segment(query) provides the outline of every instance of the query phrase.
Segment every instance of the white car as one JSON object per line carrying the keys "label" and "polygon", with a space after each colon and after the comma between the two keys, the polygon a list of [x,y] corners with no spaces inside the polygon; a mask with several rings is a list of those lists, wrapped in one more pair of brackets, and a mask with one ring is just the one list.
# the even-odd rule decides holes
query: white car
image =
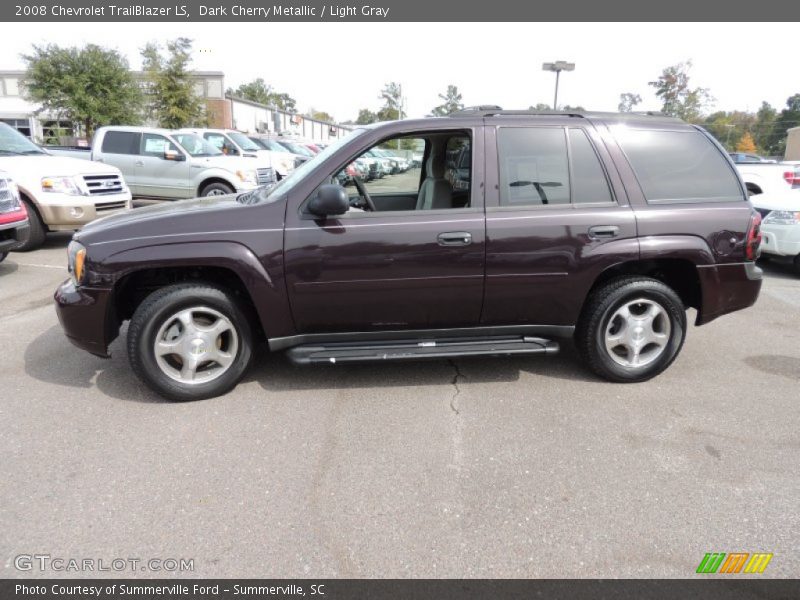
{"label": "white car", "polygon": [[0,123],[0,169],[9,173],[18,187],[21,200],[25,206],[30,222],[27,236],[17,248],[24,251],[31,250],[43,244],[47,231],[75,231],[94,219],[131,208],[131,193],[119,169],[111,165],[91,162],[87,160],[51,155],[6,124]]}
{"label": "white car", "polygon": [[759,194],[750,198],[752,204],[762,215],[761,231],[762,235],[761,254],[791,257],[796,271],[800,274],[800,194],[793,192],[785,192],[781,194]]}
{"label": "white car", "polygon": [[[206,129],[188,128],[177,132],[190,132],[199,135],[224,154],[228,156],[234,156],[255,159],[260,174],[259,185],[275,183],[278,179],[274,161],[274,153],[260,147],[245,134],[236,130],[222,129]],[[282,177],[289,173],[282,173]],[[268,173],[268,177],[264,173]]]}

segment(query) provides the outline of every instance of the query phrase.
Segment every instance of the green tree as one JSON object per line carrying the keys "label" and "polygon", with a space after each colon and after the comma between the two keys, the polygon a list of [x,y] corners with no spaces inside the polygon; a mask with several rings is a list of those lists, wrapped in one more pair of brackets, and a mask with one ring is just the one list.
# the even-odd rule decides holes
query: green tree
{"label": "green tree", "polygon": [[368,109],[364,108],[359,110],[358,116],[355,122],[356,124],[363,125],[374,123],[378,121],[378,115],[374,112]]}
{"label": "green tree", "polygon": [[778,113],[768,102],[764,101],[756,114],[756,121],[753,127],[753,137],[759,152],[767,155],[774,154],[769,147],[769,138],[775,125]]}
{"label": "green tree", "polygon": [[236,90],[228,89],[228,94],[242,99],[261,104],[267,105],[271,104],[273,90],[271,86],[265,83],[264,78],[258,78],[250,82],[239,85]]}
{"label": "green tree", "polygon": [[786,106],[776,117],[766,138],[765,148],[768,154],[778,156],[783,156],[785,152],[787,134],[787,130],[793,127],[800,126],[800,94],[795,94],[787,99]]}
{"label": "green tree", "polygon": [[239,85],[235,90],[230,88],[226,92],[227,95],[233,96],[268,106],[272,106],[290,112],[296,112],[296,100],[286,93],[280,93],[275,91],[273,87],[265,82],[263,78],[258,78],[250,82]]}
{"label": "green tree", "polygon": [[434,116],[446,116],[455,112],[463,109],[464,105],[462,101],[462,96],[456,85],[448,85],[445,93],[437,96],[444,102],[442,104],[437,106],[432,109],[431,114]]}
{"label": "green tree", "polygon": [[642,99],[639,94],[631,93],[620,93],[620,100],[618,106],[618,112],[632,112],[635,106],[641,103]]}
{"label": "green tree", "polygon": [[150,108],[152,115],[161,127],[174,128],[206,124],[205,104],[201,98],[196,95],[194,88],[195,82],[190,68],[192,43],[190,39],[181,37],[166,43],[167,56],[162,56],[160,45],[148,43],[142,51],[143,67],[152,97]]}
{"label": "green tree", "polygon": [[647,83],[654,88],[656,96],[662,101],[662,112],[668,115],[677,117],[689,122],[698,122],[707,106],[714,102],[707,88],[697,87],[690,87],[690,81],[689,72],[692,65],[691,60],[665,68],[657,80]]}
{"label": "green tree", "polygon": [[322,121],[331,122],[335,121],[334,117],[325,111],[320,111],[313,108],[310,108],[308,113],[311,118],[316,119]]}
{"label": "green tree", "polygon": [[551,105],[543,103],[537,103],[537,104],[529,107],[529,110],[537,112],[543,112],[552,111],[552,109]]}
{"label": "green tree", "polygon": [[128,63],[117,51],[90,44],[82,48],[75,47],[63,48],[56,45],[38,46],[34,45],[32,53],[22,57],[27,69],[24,77],[25,95],[27,99],[41,105],[40,110],[80,124],[83,134],[89,139],[97,127],[105,125],[140,123],[143,103],[143,93],[130,71]]}
{"label": "green tree", "polygon": [[703,125],[728,151],[734,151],[737,142],[748,132],[754,129],[756,122],[756,116],[751,113],[740,111],[734,111],[730,112],[722,111],[718,111],[707,116],[703,121]]}
{"label": "green tree", "polygon": [[402,117],[402,88],[400,84],[396,82],[388,82],[382,89],[378,99],[383,99],[383,105],[377,114],[379,121],[385,121],[396,120]]}

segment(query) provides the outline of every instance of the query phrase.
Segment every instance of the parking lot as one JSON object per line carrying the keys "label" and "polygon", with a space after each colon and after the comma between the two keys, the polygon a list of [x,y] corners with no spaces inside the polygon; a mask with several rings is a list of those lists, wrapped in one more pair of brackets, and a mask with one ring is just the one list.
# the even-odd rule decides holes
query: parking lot
{"label": "parking lot", "polygon": [[653,381],[634,385],[606,384],[580,367],[568,346],[556,357],[483,358],[399,364],[296,368],[281,356],[259,355],[242,385],[225,397],[191,403],[167,403],[143,387],[129,369],[123,335],[112,345],[113,358],[105,361],[73,348],[63,336],[52,305],[52,291],[65,276],[67,234],[57,234],[36,252],[10,255],[0,266],[0,397],[0,556],[4,577],[55,575],[15,570],[13,560],[17,554],[43,553],[63,557],[194,558],[194,577],[689,577],[706,552],[772,552],[766,576],[800,576],[800,512],[800,433],[800,280],[787,266],[765,263],[766,280],[758,305],[699,328],[691,328],[682,354],[670,369]]}

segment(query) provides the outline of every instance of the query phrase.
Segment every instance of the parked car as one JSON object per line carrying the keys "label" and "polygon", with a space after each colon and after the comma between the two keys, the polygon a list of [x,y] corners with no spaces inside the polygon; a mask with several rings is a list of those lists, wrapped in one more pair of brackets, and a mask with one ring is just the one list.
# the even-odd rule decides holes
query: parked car
{"label": "parked car", "polygon": [[761,230],[763,238],[761,250],[765,256],[772,256],[787,257],[792,259],[795,271],[800,275],[800,194],[793,192],[785,192],[781,194],[761,194],[751,197],[752,204],[761,214],[763,218]]}
{"label": "parked car", "polygon": [[[276,186],[238,195],[144,208],[96,222],[75,235],[68,249],[69,278],[55,292],[57,311],[66,334],[76,346],[105,357],[123,322],[129,320],[127,349],[133,371],[161,396],[181,401],[224,394],[239,382],[262,338],[272,351],[285,351],[296,364],[311,364],[558,352],[558,338],[574,338],[581,359],[598,375],[615,382],[645,381],[664,371],[677,357],[687,332],[686,308],[695,307],[697,326],[754,304],[761,288],[761,271],[755,264],[760,242],[760,215],[750,206],[744,186],[725,150],[700,128],[663,116],[575,113],[568,115],[474,110],[439,118],[397,121],[359,128],[333,144]],[[427,158],[417,189],[359,183],[350,194],[336,182],[338,171],[385,141],[411,137],[424,148]],[[471,183],[463,204],[444,178],[447,148],[467,143],[472,147]]]}
{"label": "parked car", "polygon": [[0,263],[6,258],[9,251],[13,249],[28,236],[29,221],[25,205],[21,202],[18,189],[16,185],[7,173],[0,171]]}
{"label": "parked car", "polygon": [[272,163],[276,171],[278,181],[288,176],[296,167],[305,162],[305,158],[298,160],[298,156],[292,153],[286,148],[282,146],[272,139],[261,135],[248,135],[250,140],[264,150],[271,152],[272,159]]}
{"label": "parked car", "polygon": [[[251,158],[256,160],[256,165],[259,175],[259,185],[270,184],[277,182],[278,176],[273,160],[276,153],[262,148],[254,142],[245,134],[236,130],[222,129],[207,129],[189,128],[176,131],[184,133],[188,132],[197,134],[219,150],[226,156]],[[288,170],[283,175],[288,175]]]}
{"label": "parked car", "polygon": [[743,180],[750,195],[767,194],[780,194],[787,190],[800,190],[800,166],[791,164],[770,162],[750,162],[746,163],[737,163],[736,166]]}
{"label": "parked car", "polygon": [[133,194],[138,197],[176,200],[204,196],[223,195],[241,191],[248,191],[275,179],[271,169],[258,167],[258,160],[250,157],[225,156],[216,148],[194,133],[154,128],[113,126],[100,128],[95,135],[92,144],[91,158],[116,167],[121,170]]}
{"label": "parked car", "polygon": [[739,164],[764,163],[773,164],[778,161],[770,159],[758,155],[739,152],[733,152],[729,154],[734,162],[734,163]]}
{"label": "parked car", "polygon": [[25,251],[34,249],[42,245],[48,231],[75,231],[96,218],[131,208],[131,194],[119,170],[113,166],[51,155],[6,124],[0,122],[0,168],[12,177],[17,186],[29,220],[28,232],[16,249]]}

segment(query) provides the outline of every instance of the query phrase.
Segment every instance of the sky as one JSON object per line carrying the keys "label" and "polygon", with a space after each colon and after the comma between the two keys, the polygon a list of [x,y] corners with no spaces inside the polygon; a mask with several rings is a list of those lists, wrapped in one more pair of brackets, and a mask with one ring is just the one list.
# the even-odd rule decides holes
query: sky
{"label": "sky", "polygon": [[194,39],[194,69],[224,71],[226,88],[261,77],[278,90],[294,96],[302,113],[312,107],[330,113],[339,121],[356,118],[359,108],[379,109],[379,91],[389,80],[402,83],[408,117],[422,117],[437,105],[448,84],[457,85],[466,105],[490,104],[509,109],[523,109],[538,103],[552,103],[555,75],[541,70],[542,63],[563,60],[576,63],[575,71],[561,74],[559,104],[579,105],[591,110],[616,110],[621,92],[639,93],[644,101],[636,110],[658,110],[660,105],[647,83],[657,78],[664,67],[691,59],[691,84],[708,88],[715,99],[713,110],[757,110],[764,99],[779,109],[800,87],[796,74],[797,26],[792,23],[731,24],[637,23],[181,23],[94,24],[0,23],[0,69],[24,68],[19,55],[30,50],[31,44],[53,43],[66,46],[94,43],[119,50],[135,69],[140,66],[139,49],[149,41],[162,42],[182,35]]}

